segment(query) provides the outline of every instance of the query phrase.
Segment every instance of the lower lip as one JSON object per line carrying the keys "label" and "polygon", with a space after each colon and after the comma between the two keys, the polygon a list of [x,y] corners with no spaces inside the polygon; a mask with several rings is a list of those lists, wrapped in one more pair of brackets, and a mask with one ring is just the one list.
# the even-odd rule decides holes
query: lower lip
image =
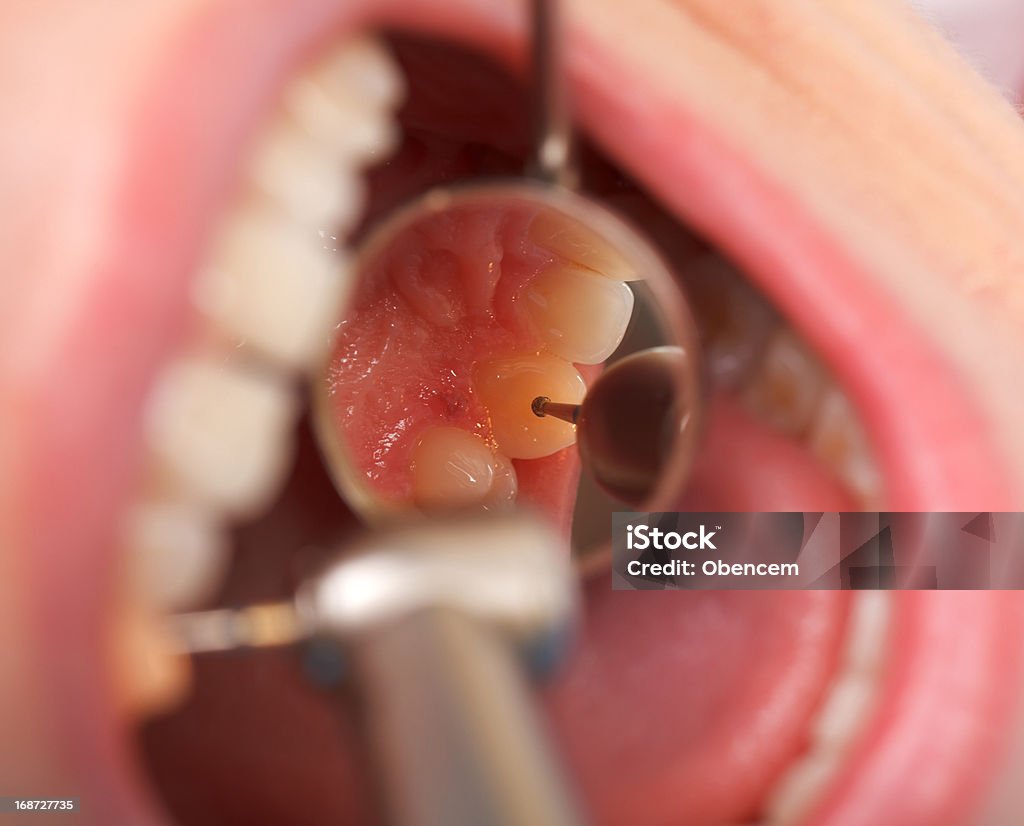
{"label": "lower lip", "polygon": [[[343,12],[289,8],[292,31],[282,31],[283,8],[250,17],[242,28],[230,14],[218,11],[169,57],[152,106],[141,106],[124,128],[141,154],[123,159],[108,244],[79,317],[38,353],[34,377],[44,389],[53,375],[67,376],[66,354],[75,353],[78,366],[60,398],[41,390],[24,413],[26,439],[15,458],[22,473],[18,545],[32,562],[29,592],[42,595],[34,607],[35,638],[40,644],[30,673],[44,675],[54,740],[40,742],[38,754],[60,755],[55,770],[100,803],[95,822],[149,823],[148,807],[131,778],[116,721],[105,700],[103,632],[111,586],[113,524],[129,485],[134,444],[128,439],[112,447],[110,433],[137,433],[137,419],[147,381],[170,350],[185,310],[183,273],[192,271],[205,227],[223,204],[235,148],[261,111],[263,92],[316,32],[344,25]],[[823,823],[954,822],[997,763],[993,724],[1007,715],[1019,686],[1004,675],[1016,674],[1018,604],[1000,594],[900,594],[898,657],[887,680],[886,705],[848,774],[820,811]],[[761,224],[740,227],[725,201],[777,206],[780,198],[672,103],[652,114],[632,112],[620,94],[623,67],[609,63],[580,68],[581,108],[594,134],[636,161],[634,168],[691,220],[756,270],[779,264],[812,305],[837,305],[853,291],[854,274],[827,242],[789,213],[803,234]],[[1004,502],[1006,486],[993,475],[995,450],[981,446],[966,466],[949,473],[940,455],[925,469],[914,456],[932,455],[944,427],[978,433],[978,413],[966,407],[949,381],[940,378],[913,391],[880,368],[886,353],[845,366],[845,377],[865,400],[875,435],[892,448],[885,456],[897,503]],[[436,19],[427,5],[416,8],[421,23],[488,42],[508,56],[518,29],[510,20],[497,26],[481,12]],[[672,113],[692,137],[688,154],[651,138],[663,129],[662,117]],[[798,278],[811,255],[849,277],[809,283]],[[700,175],[703,167],[738,170],[730,191]],[[209,113],[222,111],[224,99],[237,104],[224,131],[208,131]],[[912,411],[926,417],[910,423],[901,409],[906,396],[934,401]],[[791,292],[765,283],[798,319],[802,312]],[[830,344],[837,363],[857,342],[837,335]],[[861,315],[879,307],[869,296],[858,296]],[[961,747],[936,754],[933,744],[947,738]],[[949,649],[973,656],[967,665],[948,656]],[[679,203],[677,193],[700,194],[700,202]],[[633,124],[615,135],[601,123]],[[943,422],[927,419],[933,409],[946,411]],[[934,365],[934,359],[922,348],[920,363]],[[921,375],[945,377],[943,369],[928,369]],[[949,713],[950,706],[971,710],[965,716]],[[150,278],[136,277],[142,261]]]}

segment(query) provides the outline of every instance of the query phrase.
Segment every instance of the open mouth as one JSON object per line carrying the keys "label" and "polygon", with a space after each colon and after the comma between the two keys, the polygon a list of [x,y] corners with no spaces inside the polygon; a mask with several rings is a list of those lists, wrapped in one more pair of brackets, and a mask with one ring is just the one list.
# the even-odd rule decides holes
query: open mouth
{"label": "open mouth", "polygon": [[[19,371],[21,440],[9,451],[27,481],[17,493],[19,545],[31,549],[35,633],[75,649],[59,662],[37,662],[58,771],[105,808],[96,822],[148,822],[139,766],[128,765],[122,736],[136,718],[180,695],[184,674],[166,656],[150,615],[211,595],[235,542],[235,565],[223,599],[282,596],[311,562],[301,549],[334,540],[354,523],[319,467],[300,418],[295,380],[316,364],[345,289],[345,236],[435,183],[519,173],[530,145],[520,86],[521,21],[475,6],[394,3],[374,23],[428,34],[390,36],[387,49],[353,32],[370,27],[362,8],[211,10],[161,53],[166,59],[131,106],[102,249],[81,251],[89,298],[51,324],[35,324],[32,369]],[[586,144],[582,160],[584,188],[649,231],[688,289],[713,386],[706,437],[682,505],[706,509],[1001,509],[1017,504],[1024,463],[1013,421],[1022,404],[1012,360],[1015,250],[1002,243],[1019,196],[1002,179],[1019,174],[1021,136],[999,105],[956,108],[942,92],[973,93],[947,55],[887,45],[913,24],[850,9],[737,16],[698,2],[682,11],[652,6],[639,22],[614,5],[573,20],[571,74]],[[595,819],[611,823],[959,823],[972,814],[999,764],[1003,719],[1020,685],[1019,604],[1006,594],[617,593],[600,577],[588,583],[582,650],[545,698],[559,743]],[[175,715],[149,725],[143,735],[147,773],[180,823],[366,822],[370,808],[354,724],[305,682],[291,653],[198,663],[193,700]],[[456,452],[479,471],[451,497],[500,494],[501,464],[547,457],[571,447],[555,437],[538,456],[520,446],[486,454],[449,422],[424,449],[425,424],[407,437],[436,490],[436,469]],[[397,313],[443,328],[453,295],[408,282]],[[616,332],[580,329],[565,357],[547,355],[540,372],[603,357]],[[79,365],[68,383],[74,411],[37,388],[66,372],[69,357]],[[111,551],[114,526],[130,512],[129,565]],[[548,290],[570,298],[595,286],[575,272]],[[854,117],[858,106],[887,113],[889,135]],[[603,272],[592,301],[616,301],[614,273]],[[789,58],[764,47],[771,33],[787,38]],[[124,597],[126,566],[145,592]],[[663,66],[681,48],[683,78]],[[304,432],[292,471],[293,430]],[[490,350],[466,369],[494,364]],[[806,65],[832,66],[809,80]]]}

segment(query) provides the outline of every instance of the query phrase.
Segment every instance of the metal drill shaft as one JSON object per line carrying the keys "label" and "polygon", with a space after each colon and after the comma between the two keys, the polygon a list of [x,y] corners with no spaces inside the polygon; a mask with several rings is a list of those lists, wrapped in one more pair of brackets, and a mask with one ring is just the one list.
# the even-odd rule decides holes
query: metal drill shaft
{"label": "metal drill shaft", "polygon": [[552,402],[548,396],[537,396],[531,404],[532,413],[541,418],[550,416],[572,424],[577,424],[582,405],[576,404]]}
{"label": "metal drill shaft", "polygon": [[180,642],[183,652],[191,654],[218,652],[247,648],[276,647],[295,643],[309,636],[311,630],[292,602],[276,602],[249,606],[237,609],[220,609],[179,614],[169,618],[172,630]]}

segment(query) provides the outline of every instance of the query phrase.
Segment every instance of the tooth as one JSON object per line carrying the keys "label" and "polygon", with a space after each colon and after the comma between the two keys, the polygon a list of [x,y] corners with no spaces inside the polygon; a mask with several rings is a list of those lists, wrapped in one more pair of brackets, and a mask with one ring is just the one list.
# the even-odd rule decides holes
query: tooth
{"label": "tooth", "polygon": [[819,713],[814,723],[812,734],[817,747],[821,748],[844,749],[856,733],[863,730],[864,721],[870,709],[874,690],[874,681],[867,676],[850,674],[839,678],[839,683],[832,686],[824,707]]}
{"label": "tooth", "polygon": [[474,386],[481,400],[488,410],[494,439],[500,451],[512,459],[531,459],[549,455],[575,442],[575,426],[551,417],[539,418],[532,411],[531,404],[537,396],[546,396],[558,402],[580,403],[585,395],[586,386],[582,377],[570,363],[549,354],[525,354],[479,363],[474,370]]}
{"label": "tooth", "polygon": [[132,571],[131,576],[138,594],[151,606],[168,611],[195,607],[211,597],[220,584],[228,562],[229,549],[223,528],[203,509],[193,504],[168,502],[142,502],[135,505],[126,521],[124,541]]}
{"label": "tooth", "polygon": [[414,500],[422,507],[429,510],[464,507],[481,503],[491,491],[497,462],[490,448],[482,438],[462,428],[441,426],[428,429],[418,440],[413,450],[411,470]]}
{"label": "tooth", "polygon": [[617,250],[597,234],[575,221],[546,209],[540,212],[529,225],[528,236],[537,245],[569,261],[619,281],[631,281],[643,278]]}
{"label": "tooth", "polygon": [[347,265],[338,254],[323,250],[314,232],[305,233],[263,210],[248,207],[235,214],[220,239],[212,264],[200,277],[194,291],[194,301],[201,311],[226,333],[257,349],[261,354],[288,367],[299,369],[315,367],[323,356],[351,284]]}
{"label": "tooth", "polygon": [[723,387],[734,388],[749,378],[778,322],[774,313],[728,262],[716,254],[706,254],[680,268],[698,317],[701,321],[702,348],[710,377]]}
{"label": "tooth", "polygon": [[840,760],[840,755],[833,753],[816,754],[812,757],[800,761],[784,776],[774,791],[767,808],[770,822],[784,824],[797,823],[807,810],[820,796],[829,780],[835,776]]}
{"label": "tooth", "polygon": [[482,504],[485,510],[503,510],[508,508],[515,502],[518,490],[518,481],[514,466],[508,458],[499,453],[495,453],[494,476],[491,489]]}
{"label": "tooth", "polygon": [[882,499],[882,482],[880,473],[874,463],[866,436],[848,398],[837,388],[832,388],[825,393],[820,403],[809,433],[809,443],[814,454],[833,469],[866,508],[879,505]]}
{"label": "tooth", "polygon": [[346,232],[360,215],[364,199],[364,186],[361,178],[343,165],[333,160],[288,120],[281,119],[263,135],[248,166],[249,180],[257,190],[268,196],[292,222],[315,229],[324,228],[337,232]]}
{"label": "tooth", "polygon": [[382,45],[369,39],[361,39],[346,44],[296,79],[285,89],[283,97],[286,107],[305,131],[337,157],[347,159],[355,163],[364,163],[391,151],[397,142],[398,129],[390,113],[404,96],[404,83],[401,73]]}
{"label": "tooth", "polygon": [[772,338],[762,363],[743,393],[745,404],[764,422],[788,435],[799,435],[806,431],[814,416],[818,401],[825,389],[827,380],[821,365],[790,330],[779,330]]}
{"label": "tooth", "polygon": [[113,695],[119,711],[128,719],[137,719],[159,713],[172,707],[186,695],[191,676],[188,662],[180,653],[176,644],[153,611],[126,600],[111,625],[111,636],[109,640]]}
{"label": "tooth", "polygon": [[170,483],[176,491],[199,504],[235,515],[246,515],[269,502],[281,482],[292,448],[291,429],[297,412],[295,394],[280,380],[218,363],[209,358],[193,357],[184,359],[166,369],[151,398],[147,421],[147,440],[156,464],[156,475]]}
{"label": "tooth", "polygon": [[847,668],[854,672],[865,674],[877,674],[881,668],[887,648],[891,606],[888,594],[880,592],[861,591],[856,594],[851,605],[849,640],[846,651]]}
{"label": "tooth", "polygon": [[571,266],[553,266],[534,277],[524,290],[525,313],[537,331],[546,348],[567,361],[586,364],[597,364],[608,358],[619,345],[627,329],[634,303],[633,293],[625,283],[598,275],[591,271]]}

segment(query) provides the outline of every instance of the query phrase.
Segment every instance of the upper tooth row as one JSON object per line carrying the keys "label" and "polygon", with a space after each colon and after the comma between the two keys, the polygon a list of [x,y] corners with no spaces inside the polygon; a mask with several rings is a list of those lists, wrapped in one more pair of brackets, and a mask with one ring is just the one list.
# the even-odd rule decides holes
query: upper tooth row
{"label": "upper tooth row", "polygon": [[298,408],[293,376],[319,366],[353,279],[344,256],[324,247],[322,235],[338,236],[353,227],[362,209],[365,192],[359,169],[395,148],[397,129],[392,113],[403,95],[403,77],[381,44],[361,37],[342,46],[308,68],[282,91],[280,108],[254,146],[243,171],[236,207],[228,216],[193,287],[192,299],[200,322],[186,353],[164,371],[154,390],[147,412],[148,471],[144,497],[127,520],[125,541],[141,592],[165,607],[181,607],[204,594],[227,554],[224,520],[251,514],[267,505],[285,477],[293,447],[292,432]]}

